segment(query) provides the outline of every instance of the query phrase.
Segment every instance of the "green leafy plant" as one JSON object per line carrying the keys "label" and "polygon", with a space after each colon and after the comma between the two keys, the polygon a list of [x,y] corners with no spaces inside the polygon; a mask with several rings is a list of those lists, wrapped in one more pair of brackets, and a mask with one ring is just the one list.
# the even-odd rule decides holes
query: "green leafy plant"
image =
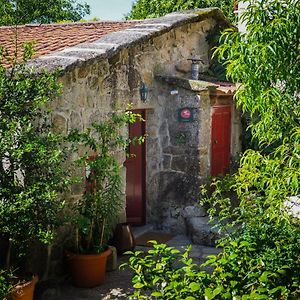
{"label": "green leafy plant", "polygon": [[11,276],[7,270],[4,270],[0,269],[0,299],[5,300],[6,300],[12,288],[11,281],[10,282]]}
{"label": "green leafy plant", "polygon": [[[270,0],[261,1],[251,0],[250,5],[243,18],[247,25],[247,30],[244,34],[228,28],[222,35],[222,42],[216,53],[226,63],[228,76],[235,81],[241,83],[235,98],[242,111],[249,116],[249,129],[255,141],[255,148],[245,151],[240,159],[238,171],[232,176],[214,180],[209,194],[202,186],[203,199],[202,204],[208,206],[210,217],[217,220],[219,228],[223,233],[223,238],[219,240],[218,245],[223,250],[217,255],[211,255],[203,265],[200,272],[209,266],[213,271],[200,278],[200,286],[204,283],[203,293],[195,298],[202,299],[300,299],[299,283],[300,279],[300,234],[299,217],[295,216],[289,207],[290,197],[299,195],[299,169],[300,134],[299,127],[300,63],[299,59],[300,21],[300,1]],[[142,300],[151,290],[156,288],[155,283],[146,277],[146,282],[136,294]],[[144,273],[146,267],[155,265],[157,258],[152,256],[146,266],[142,259],[137,262],[134,277]],[[177,299],[175,291],[171,296],[158,296],[157,299]],[[166,252],[164,260],[169,260],[170,254]],[[165,281],[163,273],[160,277]]]}
{"label": "green leafy plant", "polygon": [[122,265],[121,268],[129,267],[134,273],[132,280],[135,291],[131,298],[136,299],[185,299],[189,300],[198,299],[204,299],[203,296],[206,282],[209,276],[206,272],[200,270],[199,266],[195,265],[189,255],[191,248],[190,246],[182,253],[173,247],[169,247],[164,244],[159,244],[155,241],[150,241],[153,247],[153,248],[146,253],[141,252],[143,251],[127,252],[126,254],[131,255],[128,262]]}
{"label": "green leafy plant", "polygon": [[18,24],[39,23],[50,23],[69,20],[70,21],[79,21],[81,18],[90,13],[90,8],[88,4],[84,3],[82,4],[75,0],[54,0],[50,2],[43,0],[39,1],[29,0],[0,0],[0,25],[14,25]]}
{"label": "green leafy plant", "polygon": [[230,20],[234,21],[235,17],[233,11],[233,1],[231,0],[183,0],[138,0],[133,3],[131,11],[126,18],[131,19],[139,19],[152,18],[162,16],[169,13],[182,10],[187,10],[199,8],[219,7]]}
{"label": "green leafy plant", "polygon": [[[242,83],[234,97],[244,113],[249,116],[249,130],[256,144],[254,149],[249,149],[243,154],[238,171],[233,177],[213,182],[214,192],[208,202],[210,206],[210,215],[221,219],[221,225],[228,233],[220,243],[224,250],[218,257],[212,257],[208,264],[214,266],[215,281],[223,284],[226,288],[229,298],[234,295],[247,299],[299,299],[300,262],[298,253],[300,252],[299,243],[300,236],[299,219],[292,214],[287,205],[290,196],[299,195],[299,93],[300,89],[299,72],[299,42],[300,37],[299,22],[300,5],[298,1],[286,1],[272,0],[260,1],[252,0],[242,18],[248,26],[245,34],[229,29],[222,34],[222,43],[216,52],[220,58],[226,62],[228,76],[237,82]],[[234,207],[232,200],[233,195],[239,200],[238,206]]]}
{"label": "green leafy plant", "polygon": [[[9,269],[12,265],[20,274],[25,271],[30,248],[36,241],[48,246],[49,258],[51,253],[51,249],[55,236],[55,230],[60,223],[59,214],[62,209],[63,203],[59,196],[68,184],[68,173],[64,163],[67,156],[66,148],[63,147],[64,138],[61,134],[55,133],[49,121],[51,112],[45,106],[59,95],[60,85],[57,81],[57,73],[42,72],[37,75],[34,69],[26,67],[26,63],[33,53],[32,45],[26,44],[24,48],[23,62],[17,64],[16,60],[17,54],[10,57],[3,47],[0,51],[0,169],[0,231],[7,239],[9,244],[6,259],[6,268]],[[8,64],[12,65],[10,69],[5,68]]]}
{"label": "green leafy plant", "polygon": [[141,120],[141,116],[128,110],[120,113],[113,113],[107,120],[100,123],[93,123],[92,127],[83,132],[74,129],[69,136],[70,140],[86,148],[85,154],[81,156],[77,162],[79,166],[84,167],[86,176],[86,183],[85,190],[83,195],[76,204],[75,211],[76,235],[76,251],[82,253],[99,253],[106,249],[124,204],[124,195],[122,191],[123,184],[121,173],[121,166],[116,155],[124,155],[129,142],[124,135],[124,129],[127,124]]}

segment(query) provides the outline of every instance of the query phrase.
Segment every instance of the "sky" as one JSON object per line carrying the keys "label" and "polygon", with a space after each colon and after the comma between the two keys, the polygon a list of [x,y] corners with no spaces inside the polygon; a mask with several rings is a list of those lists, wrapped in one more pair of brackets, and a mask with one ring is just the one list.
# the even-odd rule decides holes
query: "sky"
{"label": "sky", "polygon": [[119,20],[124,19],[124,15],[126,15],[131,9],[132,4],[135,0],[82,0],[79,2],[85,2],[89,4],[91,9],[91,13],[89,16],[83,17],[86,19],[90,19],[94,17],[98,17],[102,20]]}

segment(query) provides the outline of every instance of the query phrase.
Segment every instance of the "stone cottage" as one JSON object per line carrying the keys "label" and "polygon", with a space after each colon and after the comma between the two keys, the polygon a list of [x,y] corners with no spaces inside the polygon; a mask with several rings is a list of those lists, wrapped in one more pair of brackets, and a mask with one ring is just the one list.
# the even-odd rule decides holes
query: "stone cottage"
{"label": "stone cottage", "polygon": [[[133,224],[139,225],[147,223],[155,224],[157,228],[168,229],[173,232],[186,232],[184,208],[198,202],[198,186],[212,175],[224,174],[228,171],[230,160],[240,149],[240,119],[232,100],[234,86],[213,80],[191,79],[191,59],[200,60],[199,68],[200,74],[206,72],[210,63],[210,47],[205,37],[217,28],[224,28],[230,26],[220,10],[213,8],[169,14],[160,18],[126,22],[104,22],[18,26],[18,36],[21,41],[36,40],[36,57],[29,63],[37,68],[53,70],[60,67],[63,71],[60,81],[63,83],[63,93],[54,106],[53,120],[58,130],[66,132],[72,128],[86,129],[94,121],[98,121],[108,116],[110,112],[126,107],[129,103],[133,103],[134,110],[142,114],[146,121],[129,127],[129,136],[147,134],[146,143],[141,146],[131,146],[130,150],[136,157],[126,160],[125,155],[120,158],[124,166],[124,182],[126,182],[126,204],[127,220]],[[14,28],[2,27],[0,31],[0,43],[8,48],[12,46],[10,38]],[[73,187],[73,197],[80,197],[83,190]]]}

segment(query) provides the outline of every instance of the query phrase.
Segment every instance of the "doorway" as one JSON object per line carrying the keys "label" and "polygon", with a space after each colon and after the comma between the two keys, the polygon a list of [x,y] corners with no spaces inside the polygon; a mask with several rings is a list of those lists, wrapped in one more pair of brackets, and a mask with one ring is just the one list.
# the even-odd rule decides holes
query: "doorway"
{"label": "doorway", "polygon": [[230,165],[231,141],[231,106],[227,106],[212,106],[212,122],[211,145],[211,175],[214,176],[225,175],[229,170]]}
{"label": "doorway", "polygon": [[[145,215],[146,205],[145,201],[146,183],[146,147],[145,143],[141,144],[135,143],[130,143],[128,151],[129,156],[125,162],[126,170],[126,210],[127,222],[133,225],[145,225]],[[136,137],[145,135],[145,122],[141,121],[129,125],[129,137],[131,141]],[[146,110],[133,110],[133,112],[141,115],[144,120],[146,119]]]}

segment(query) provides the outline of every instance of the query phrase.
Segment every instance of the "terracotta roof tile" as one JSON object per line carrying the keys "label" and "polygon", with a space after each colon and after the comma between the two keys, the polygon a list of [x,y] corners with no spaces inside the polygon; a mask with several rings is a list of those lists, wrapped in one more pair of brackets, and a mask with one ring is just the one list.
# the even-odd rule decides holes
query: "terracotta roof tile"
{"label": "terracotta roof tile", "polygon": [[[11,26],[4,26],[0,27],[0,45],[6,48],[11,54],[15,50],[15,43],[16,33],[17,31],[18,43],[20,45],[26,42],[34,41],[35,45],[34,47],[36,52],[34,57],[38,57],[49,53],[67,48],[85,42],[92,42],[107,34],[125,29],[134,25],[138,22],[130,21],[132,22],[113,22],[107,21],[105,22],[91,22],[58,24],[24,25],[15,27]],[[18,56],[21,57],[22,53],[21,50]]]}

